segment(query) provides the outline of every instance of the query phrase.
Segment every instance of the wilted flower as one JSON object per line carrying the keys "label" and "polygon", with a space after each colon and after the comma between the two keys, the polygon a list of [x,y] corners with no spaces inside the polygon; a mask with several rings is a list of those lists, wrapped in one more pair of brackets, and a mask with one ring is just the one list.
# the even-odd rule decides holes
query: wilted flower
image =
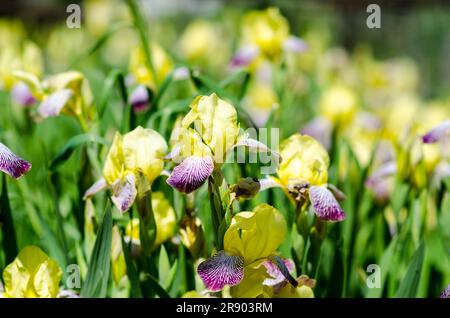
{"label": "wilted flower", "polygon": [[253,198],[260,190],[261,186],[259,181],[255,178],[247,177],[248,178],[243,178],[239,179],[237,183],[233,185],[230,186],[230,191],[232,194],[234,198],[248,200]]}
{"label": "wilted flower", "polygon": [[203,252],[205,246],[204,233],[202,224],[199,218],[195,216],[186,215],[180,225],[179,233],[180,239],[183,244],[191,253],[194,259],[197,259],[199,255]]}
{"label": "wilted flower", "polygon": [[167,145],[163,137],[155,131],[151,129],[145,129],[139,126],[132,131],[122,136],[120,133],[116,133],[113,143],[110,149],[103,168],[103,178],[95,183],[91,188],[86,191],[85,198],[91,196],[99,191],[108,187],[112,188],[113,192],[112,200],[118,209],[122,212],[127,211],[132,205],[137,196],[142,196],[149,190],[152,183],[159,176],[163,169],[163,158],[167,150]]}
{"label": "wilted flower", "polygon": [[[255,140],[249,138],[244,134],[240,134],[236,110],[232,105],[221,99],[215,93],[208,96],[198,96],[190,105],[191,110],[183,119],[180,126],[175,128],[172,137],[172,150],[168,157],[175,163],[179,163],[173,170],[167,181],[169,185],[182,192],[189,193],[197,189],[205,182],[215,169],[225,162],[227,153],[234,148],[240,146],[244,146],[256,151],[270,151],[265,145]],[[189,127],[193,124],[193,128]]]}
{"label": "wilted flower", "polygon": [[12,177],[17,179],[26,173],[31,169],[32,165],[27,161],[19,157],[15,154],[6,146],[0,142],[0,171],[6,173]]}
{"label": "wilted flower", "polygon": [[264,279],[269,278],[266,267],[262,264],[275,254],[276,250],[280,245],[284,239],[287,229],[286,223],[280,212],[271,206],[266,204],[260,204],[251,212],[240,212],[234,216],[229,227],[224,236],[224,250],[220,251],[210,258],[199,264],[197,271],[204,283],[207,289],[214,291],[218,291],[222,289],[227,285],[233,286],[238,285],[242,285],[236,293],[241,295],[243,290],[247,294],[251,293],[258,289],[257,294],[248,297],[255,297],[262,291]]}
{"label": "wilted flower", "polygon": [[5,291],[4,296],[10,298],[56,298],[60,289],[59,285],[62,275],[62,271],[56,262],[48,257],[40,248],[33,246],[26,246],[19,254],[13,262],[6,267],[3,273],[3,279],[5,283]]}
{"label": "wilted flower", "polygon": [[328,154],[321,144],[311,137],[306,135],[295,134],[283,141],[280,147],[280,153],[282,161],[277,172],[278,178],[273,177],[261,181],[262,185],[262,189],[275,186],[281,187],[290,195],[288,196],[301,203],[309,199],[317,216],[322,220],[331,221],[341,221],[345,218],[345,214],[328,185],[328,178],[329,158]]}

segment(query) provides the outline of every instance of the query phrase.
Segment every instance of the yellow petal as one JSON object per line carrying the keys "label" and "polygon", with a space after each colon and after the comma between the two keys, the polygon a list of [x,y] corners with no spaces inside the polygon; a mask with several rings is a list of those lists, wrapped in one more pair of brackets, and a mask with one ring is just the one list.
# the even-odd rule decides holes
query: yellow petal
{"label": "yellow petal", "polygon": [[244,277],[240,284],[231,288],[231,296],[234,298],[254,298],[263,296],[265,294],[264,289],[265,289],[263,283],[266,278],[269,278],[266,267],[262,265],[262,261],[258,261],[249,265],[244,268]]}
{"label": "yellow petal", "polygon": [[232,220],[231,225],[224,235],[224,250],[233,255],[243,256],[245,265],[250,264],[257,260],[266,258],[273,254],[285,238],[287,227],[285,220],[281,213],[272,206],[265,204],[260,204],[251,212],[243,212],[236,214]]}
{"label": "yellow petal", "polygon": [[314,294],[313,290],[309,287],[305,285],[299,286],[295,288],[290,284],[286,284],[276,295],[277,298],[314,298]]}
{"label": "yellow petal", "polygon": [[329,158],[328,154],[322,145],[313,138],[306,135],[294,134],[282,143],[280,147],[280,153],[282,160],[280,167],[277,173],[281,182],[286,186],[302,182],[308,182],[312,185],[319,185],[327,183],[328,176]]}
{"label": "yellow petal", "polygon": [[281,53],[283,44],[289,35],[289,26],[288,22],[280,13],[278,8],[269,8],[263,11],[253,11],[249,13],[244,17],[242,30],[244,43],[257,45],[263,54],[270,59],[276,58]]}
{"label": "yellow petal", "polygon": [[137,175],[138,171],[146,176],[150,185],[158,177],[163,169],[163,158],[167,150],[167,144],[163,137],[155,131],[151,129],[145,129],[140,126],[123,136],[123,152],[125,169],[133,172]]}
{"label": "yellow petal", "polygon": [[123,143],[123,137],[118,133],[116,133],[111,147],[108,153],[104,166],[103,171],[103,175],[108,184],[111,185],[117,180],[121,178],[123,173],[124,166]]}
{"label": "yellow petal", "polygon": [[174,210],[169,201],[165,197],[163,192],[152,192],[152,206],[155,220],[157,228],[157,234],[156,238],[155,245],[159,245],[168,239],[172,237],[175,231],[176,223],[176,216]]}
{"label": "yellow petal", "polygon": [[234,106],[226,102],[213,93],[208,96],[200,96],[194,99],[190,106],[191,110],[182,121],[182,125],[186,128],[193,123],[197,131],[201,136],[203,141],[210,147],[214,154],[215,161],[219,163],[223,163],[227,151],[235,145],[239,131],[239,127],[237,121],[237,114]]}
{"label": "yellow petal", "polygon": [[57,263],[49,258],[40,248],[33,246],[26,246],[19,254],[14,261],[5,268],[3,275],[5,286],[5,293],[7,297],[35,297],[44,298],[57,297],[59,290],[59,283],[62,276],[62,272]]}

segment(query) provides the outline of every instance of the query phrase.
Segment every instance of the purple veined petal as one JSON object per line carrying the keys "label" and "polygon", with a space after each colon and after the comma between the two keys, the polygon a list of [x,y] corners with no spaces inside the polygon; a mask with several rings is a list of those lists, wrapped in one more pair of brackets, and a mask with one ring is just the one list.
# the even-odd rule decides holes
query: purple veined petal
{"label": "purple veined petal", "polygon": [[238,285],[244,277],[244,260],[239,256],[229,255],[224,251],[220,251],[216,254],[198,265],[197,272],[208,290],[213,291],[221,291],[226,285],[233,286]]}
{"label": "purple veined petal", "polygon": [[305,125],[301,131],[301,133],[312,137],[318,141],[328,150],[331,148],[332,126],[332,123],[327,119],[323,117],[316,117]]}
{"label": "purple veined petal", "polygon": [[214,169],[214,163],[211,157],[207,156],[203,157],[192,156],[185,159],[177,166],[173,170],[171,175],[167,180],[168,184],[177,190],[181,192],[188,193],[192,192],[200,187],[207,179],[212,173]]}
{"label": "purple veined petal", "polygon": [[68,89],[64,89],[57,91],[46,98],[40,105],[38,109],[39,114],[44,118],[46,118],[59,115],[62,110],[69,100],[73,95],[72,90]]}
{"label": "purple veined petal", "polygon": [[321,219],[327,221],[341,221],[345,219],[345,213],[342,209],[330,190],[328,190],[327,186],[311,186],[309,190],[309,197],[316,215]]}
{"label": "purple veined petal", "polygon": [[283,46],[284,50],[288,52],[301,53],[302,53],[308,50],[308,46],[305,41],[299,38],[294,36],[290,36],[287,40],[284,41]]}
{"label": "purple veined petal", "polygon": [[450,298],[450,283],[447,288],[441,293],[440,298],[448,298],[446,299]]}
{"label": "purple veined petal", "polygon": [[87,190],[86,191],[83,197],[83,201],[84,200],[93,196],[97,193],[103,190],[104,190],[109,186],[104,178],[102,178],[97,181]]}
{"label": "purple veined petal", "polygon": [[129,100],[130,103],[133,108],[134,112],[138,113],[143,112],[149,108],[150,106],[150,98],[149,93],[147,87],[143,85],[138,85],[131,94]]}
{"label": "purple veined petal", "polygon": [[124,180],[117,181],[113,186],[113,195],[111,198],[114,204],[119,210],[119,211],[123,213],[127,211],[131,207],[135,200],[137,193],[135,178],[134,174],[127,174]]}
{"label": "purple veined petal", "polygon": [[233,57],[230,63],[230,67],[233,68],[245,67],[252,63],[255,58],[259,55],[259,49],[255,46],[250,45],[246,45],[242,47],[241,47]]}
{"label": "purple veined petal", "polygon": [[14,85],[11,91],[11,96],[13,101],[18,104],[25,107],[28,107],[36,103],[37,99],[33,96],[31,91],[28,86],[28,85],[23,82],[18,82],[18,83]]}
{"label": "purple veined petal", "polygon": [[31,163],[21,158],[15,154],[7,147],[4,144],[0,143],[0,170],[6,173],[12,177],[16,179],[20,177],[29,171],[32,167]]}
{"label": "purple veined petal", "polygon": [[439,141],[446,137],[450,137],[450,120],[446,120],[435,127],[429,131],[429,132],[422,136],[422,141],[427,144],[430,143],[434,143]]}
{"label": "purple veined petal", "polygon": [[[263,283],[264,285],[269,286],[274,286],[282,282],[286,279],[276,264],[269,260],[267,260],[262,263],[267,268],[267,272],[271,278],[266,278]],[[294,264],[292,260],[288,259],[284,259],[283,262],[290,274],[294,271]]]}

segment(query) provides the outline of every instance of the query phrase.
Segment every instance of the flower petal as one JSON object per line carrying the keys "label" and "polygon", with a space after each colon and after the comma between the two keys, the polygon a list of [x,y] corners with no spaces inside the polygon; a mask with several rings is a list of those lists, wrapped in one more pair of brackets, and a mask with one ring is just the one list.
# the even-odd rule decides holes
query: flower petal
{"label": "flower petal", "polygon": [[137,194],[137,191],[135,183],[135,178],[133,174],[129,174],[125,176],[125,180],[119,180],[114,186],[113,184],[114,193],[111,199],[116,206],[119,210],[119,211],[123,213],[127,211],[133,204]]}
{"label": "flower petal", "polygon": [[[267,260],[263,262],[263,265],[267,268],[267,272],[271,277],[272,278],[267,278],[265,279],[263,284],[269,286],[274,286],[284,281],[286,278],[275,263],[269,260]],[[285,260],[282,260],[284,264],[291,274],[294,270],[294,264],[292,260],[288,259],[283,259]]]}
{"label": "flower petal", "polygon": [[309,196],[314,209],[317,216],[321,219],[327,221],[341,221],[345,219],[345,214],[344,212],[330,190],[328,190],[326,186],[312,186],[309,190]]}
{"label": "flower petal", "polygon": [[97,181],[87,190],[86,191],[83,197],[83,201],[84,200],[93,196],[97,193],[107,188],[109,186],[104,178],[102,178]]}
{"label": "flower petal", "polygon": [[300,53],[305,52],[308,48],[308,44],[307,46],[306,42],[299,38],[294,36],[290,36],[284,41],[283,46],[284,50],[288,52]]}
{"label": "flower petal", "polygon": [[441,293],[440,298],[450,298],[450,285]]}
{"label": "flower petal", "polygon": [[132,93],[129,99],[130,104],[133,108],[134,112],[138,112],[136,113],[142,112],[148,109],[150,105],[149,100],[150,102],[150,98],[148,89],[144,85],[140,85],[136,87],[136,88]]}
{"label": "flower petal", "polygon": [[15,154],[7,147],[4,144],[0,143],[0,170],[17,179],[18,178],[30,170],[32,165],[25,160],[19,157]]}
{"label": "flower petal", "polygon": [[446,136],[450,136],[450,120],[446,120],[438,125],[432,129],[422,137],[423,144],[424,143],[434,143],[439,141]]}
{"label": "flower petal", "polygon": [[59,115],[62,110],[69,100],[73,95],[72,90],[68,89],[62,89],[57,91],[46,98],[40,105],[38,109],[39,114],[44,118],[46,118]]}
{"label": "flower petal", "polygon": [[18,83],[14,85],[11,91],[11,96],[14,102],[22,106],[27,107],[31,106],[32,105],[37,101],[35,97],[33,95],[28,85],[23,82],[18,82]]}
{"label": "flower petal", "polygon": [[179,165],[175,167],[171,175],[167,180],[168,184],[179,191],[186,193],[189,193],[199,188],[206,180],[210,176],[214,169],[214,164],[212,158],[208,156],[203,157],[191,156],[183,160]]}
{"label": "flower petal", "polygon": [[251,45],[247,45],[242,47],[241,47],[233,57],[230,63],[230,67],[232,68],[245,67],[252,63],[252,62],[259,54],[260,53],[258,47]]}
{"label": "flower petal", "polygon": [[218,291],[223,289],[227,285],[234,286],[239,284],[243,278],[244,274],[243,268],[244,262],[240,256],[229,255],[224,251],[220,251],[215,255],[199,264],[197,272],[207,288],[211,291]]}

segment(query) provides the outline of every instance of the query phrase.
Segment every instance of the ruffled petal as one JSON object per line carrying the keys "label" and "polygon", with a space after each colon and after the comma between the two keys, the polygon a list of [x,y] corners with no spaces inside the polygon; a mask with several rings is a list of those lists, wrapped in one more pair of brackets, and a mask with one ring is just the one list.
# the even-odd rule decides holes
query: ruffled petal
{"label": "ruffled petal", "polygon": [[135,178],[133,174],[127,174],[124,180],[120,180],[113,186],[114,192],[112,198],[111,198],[116,207],[123,213],[127,211],[133,204],[137,194],[137,191],[135,182]]}
{"label": "ruffled petal", "polygon": [[168,184],[179,191],[186,193],[189,193],[197,189],[204,183],[214,170],[214,164],[212,158],[208,156],[202,157],[192,156],[185,159],[177,166],[174,169],[167,181]]}
{"label": "ruffled petal", "polygon": [[83,197],[84,200],[93,196],[97,193],[107,188],[108,186],[108,185],[105,179],[103,177],[96,182],[87,190],[86,191]]}
{"label": "ruffled petal", "polygon": [[[263,265],[267,268],[267,273],[272,277],[270,278],[266,278],[263,283],[265,285],[270,286],[274,286],[282,282],[286,279],[285,275],[283,274],[275,263],[269,260],[267,260],[263,262]],[[292,260],[288,259],[287,259],[282,260],[290,275],[294,270],[294,264]]]}
{"label": "ruffled petal", "polygon": [[312,205],[317,216],[321,219],[327,221],[341,221],[345,219],[345,214],[344,212],[330,190],[328,190],[326,186],[312,186],[309,190],[309,195]]}
{"label": "ruffled petal", "polygon": [[422,137],[422,141],[427,144],[429,143],[433,143],[437,142],[441,140],[445,137],[450,137],[450,120],[446,120],[438,125],[432,129]]}
{"label": "ruffled petal", "polygon": [[220,251],[215,255],[199,264],[197,272],[205,285],[210,291],[218,291],[223,289],[225,285],[234,286],[239,284],[243,278],[244,274],[244,268],[243,270],[244,261],[240,256],[229,255],[224,251]]}
{"label": "ruffled petal", "polygon": [[4,144],[0,143],[0,170],[6,173],[12,177],[17,179],[30,170],[32,166],[29,162],[19,157],[15,154],[7,147]]}
{"label": "ruffled petal", "polygon": [[73,95],[72,90],[68,89],[62,89],[57,91],[46,98],[40,105],[38,109],[39,114],[44,118],[46,118],[59,115],[62,110],[69,100]]}

